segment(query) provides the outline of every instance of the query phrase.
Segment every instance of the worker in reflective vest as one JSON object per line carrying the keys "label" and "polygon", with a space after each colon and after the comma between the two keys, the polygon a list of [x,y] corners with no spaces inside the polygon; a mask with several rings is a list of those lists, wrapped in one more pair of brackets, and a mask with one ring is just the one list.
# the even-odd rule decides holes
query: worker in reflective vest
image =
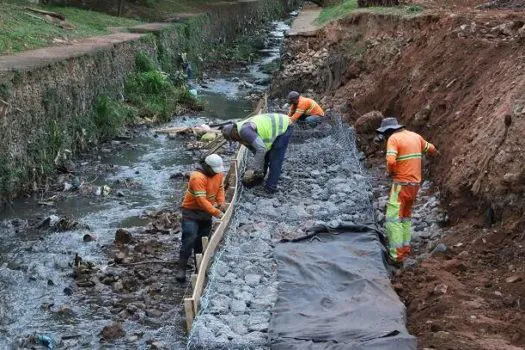
{"label": "worker in reflective vest", "polygon": [[295,91],[291,91],[288,95],[287,98],[290,105],[289,113],[288,115],[290,118],[291,123],[300,122],[304,122],[314,126],[318,124],[324,118],[325,114],[323,110],[316,101],[310,98],[304,97]]}
{"label": "worker in reflective vest", "polygon": [[178,269],[175,277],[180,282],[186,281],[186,272],[187,262],[190,257],[193,249],[194,254],[202,253],[202,237],[209,237],[211,233],[212,223],[212,217],[221,218],[225,209],[224,176],[224,170],[222,158],[216,154],[211,154],[204,159],[196,170],[191,173],[187,189],[182,204],[182,218],[181,225],[182,235]]}
{"label": "worker in reflective vest", "polygon": [[377,132],[383,135],[387,141],[386,153],[387,173],[394,179],[386,209],[386,221],[385,226],[389,242],[389,249],[390,257],[397,263],[401,263],[411,252],[411,218],[413,205],[420,187],[422,168],[422,158],[424,154],[434,155],[438,153],[435,147],[418,134],[407,130],[397,122],[397,118],[384,118]]}
{"label": "worker in reflective vest", "polygon": [[281,173],[286,151],[294,128],[289,125],[289,117],[283,114],[270,113],[258,115],[234,124],[227,125],[222,129],[222,133],[225,139],[239,142],[247,147],[255,156],[254,169],[255,173],[254,177],[263,180],[268,171],[268,176],[264,188],[264,193],[268,194],[272,194],[276,192],[279,178]]}

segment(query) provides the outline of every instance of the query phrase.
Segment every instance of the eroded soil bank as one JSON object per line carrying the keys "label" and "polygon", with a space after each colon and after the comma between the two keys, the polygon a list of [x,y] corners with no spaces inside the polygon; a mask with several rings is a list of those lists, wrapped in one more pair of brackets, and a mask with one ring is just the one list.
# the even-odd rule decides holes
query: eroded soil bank
{"label": "eroded soil bank", "polygon": [[425,11],[420,15],[411,18],[385,14],[359,13],[329,24],[312,36],[294,36],[287,41],[284,64],[272,83],[274,96],[281,98],[290,90],[297,90],[316,98],[334,114],[342,114],[357,130],[359,143],[371,172],[376,179],[376,209],[380,221],[388,191],[388,182],[384,178],[384,145],[373,143],[374,131],[383,116],[397,116],[408,128],[420,133],[437,146],[441,153],[439,158],[426,160],[425,178],[432,181],[421,194],[416,208],[415,257],[397,276],[395,286],[408,309],[409,330],[418,337],[420,348],[451,349],[519,349],[525,344],[525,324],[522,299],[525,293],[523,244],[524,238],[525,181],[523,132],[525,124],[524,24],[522,14],[509,11],[480,11],[459,3],[454,14],[446,8]]}

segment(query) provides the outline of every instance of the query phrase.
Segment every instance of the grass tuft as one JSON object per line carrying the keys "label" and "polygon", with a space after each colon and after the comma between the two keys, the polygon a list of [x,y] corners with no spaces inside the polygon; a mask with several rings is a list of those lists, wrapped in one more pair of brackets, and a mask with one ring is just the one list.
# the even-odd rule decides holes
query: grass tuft
{"label": "grass tuft", "polygon": [[359,8],[356,0],[344,0],[343,3],[337,5],[324,8],[318,18],[317,23],[322,25],[334,20],[340,19],[348,16],[354,13],[363,12],[368,12],[382,14],[388,14],[402,16],[412,16],[424,11],[422,7],[418,5],[387,7],[375,7]]}
{"label": "grass tuft", "polygon": [[27,5],[7,3],[0,1],[0,55],[17,53],[26,50],[44,47],[56,44],[55,39],[64,41],[111,33],[110,27],[127,27],[136,25],[141,22],[130,19],[115,17],[92,11],[66,7],[46,6],[33,6],[41,9],[61,13],[66,17],[66,21],[71,25],[71,29],[62,28],[60,23],[56,23],[53,19],[33,13],[24,9]]}

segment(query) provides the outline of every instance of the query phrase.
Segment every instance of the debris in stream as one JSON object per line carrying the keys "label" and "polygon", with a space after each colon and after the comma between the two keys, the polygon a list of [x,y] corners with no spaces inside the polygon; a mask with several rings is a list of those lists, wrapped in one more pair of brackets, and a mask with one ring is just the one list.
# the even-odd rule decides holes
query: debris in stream
{"label": "debris in stream", "polygon": [[36,227],[39,229],[52,229],[57,232],[62,232],[81,229],[89,229],[88,225],[83,225],[76,221],[70,218],[66,217],[61,218],[55,215],[51,215],[44,220]]}
{"label": "debris in stream", "polygon": [[92,235],[91,235],[88,233],[86,233],[82,239],[83,241],[87,243],[88,242],[92,242],[97,239]]}
{"label": "debris in stream", "polygon": [[145,218],[153,220],[147,225],[145,232],[151,234],[160,233],[165,234],[176,233],[180,232],[180,225],[181,215],[180,211],[176,211],[169,209],[159,211],[155,212],[149,212],[144,214],[139,218]]}
{"label": "debris in stream", "polygon": [[54,347],[54,342],[52,338],[46,335],[35,335],[31,337],[32,342],[36,344],[42,345],[49,349],[53,349]]}
{"label": "debris in stream", "polygon": [[131,242],[132,238],[131,234],[126,230],[121,228],[117,230],[115,234],[115,243],[118,244],[127,244]]}

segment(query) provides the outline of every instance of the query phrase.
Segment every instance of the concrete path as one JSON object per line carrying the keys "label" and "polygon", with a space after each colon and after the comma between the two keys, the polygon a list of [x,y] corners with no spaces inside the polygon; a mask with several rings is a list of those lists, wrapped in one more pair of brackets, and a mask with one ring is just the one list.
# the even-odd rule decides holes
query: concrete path
{"label": "concrete path", "polygon": [[288,36],[314,36],[317,30],[321,27],[316,22],[323,8],[313,4],[308,4],[300,11],[298,17],[294,21],[289,32],[288,31]]}
{"label": "concrete path", "polygon": [[135,27],[127,28],[131,32],[123,32],[77,40],[69,45],[52,46],[39,49],[31,50],[26,51],[12,55],[0,56],[0,73],[16,70],[27,70],[47,65],[59,61],[81,56],[93,52],[124,42],[138,40],[146,33],[159,32],[171,24],[167,23],[146,23],[148,24],[139,25]]}

